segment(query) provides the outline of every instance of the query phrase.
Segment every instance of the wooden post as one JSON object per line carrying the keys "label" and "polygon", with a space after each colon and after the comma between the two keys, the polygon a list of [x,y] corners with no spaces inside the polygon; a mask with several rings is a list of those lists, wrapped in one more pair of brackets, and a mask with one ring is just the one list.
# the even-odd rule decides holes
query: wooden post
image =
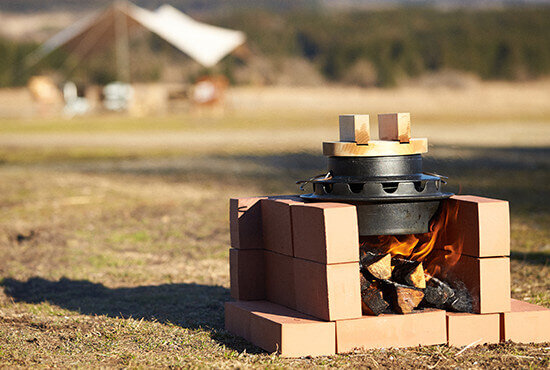
{"label": "wooden post", "polygon": [[117,2],[116,4],[114,17],[115,39],[117,75],[117,80],[128,83],[130,82],[129,47],[128,26],[125,11],[127,7],[127,2]]}

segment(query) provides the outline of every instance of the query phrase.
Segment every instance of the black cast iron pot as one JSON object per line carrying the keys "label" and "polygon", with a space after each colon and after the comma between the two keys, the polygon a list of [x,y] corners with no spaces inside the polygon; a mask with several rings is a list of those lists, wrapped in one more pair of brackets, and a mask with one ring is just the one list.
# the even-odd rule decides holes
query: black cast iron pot
{"label": "black cast iron pot", "polygon": [[369,157],[328,157],[328,173],[324,177],[314,179],[310,181],[313,185],[313,193],[302,195],[303,199],[308,201],[337,202],[349,203],[357,206],[359,232],[360,236],[377,235],[399,235],[425,233],[429,231],[429,222],[436,212],[442,200],[454,194],[441,192],[441,188],[444,183],[441,176],[422,172],[422,158],[420,154],[408,155]]}

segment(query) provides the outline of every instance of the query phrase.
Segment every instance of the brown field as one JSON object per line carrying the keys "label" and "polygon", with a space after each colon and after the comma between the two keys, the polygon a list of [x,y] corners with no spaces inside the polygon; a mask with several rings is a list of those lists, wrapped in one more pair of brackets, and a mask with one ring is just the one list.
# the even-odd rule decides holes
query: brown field
{"label": "brown field", "polygon": [[223,327],[223,302],[229,300],[228,251],[228,198],[238,196],[297,193],[296,180],[308,178],[324,171],[320,141],[337,139],[337,113],[412,111],[414,136],[428,136],[431,142],[425,169],[448,175],[450,191],[510,200],[512,216],[512,297],[550,307],[550,103],[550,82],[524,84],[482,84],[459,90],[410,87],[392,90],[255,88],[240,88],[230,92],[226,114],[181,114],[144,118],[109,116],[72,119],[0,118],[0,287],[0,366],[77,367],[288,367],[323,366],[385,368],[503,368],[513,367],[546,368],[550,365],[550,343],[535,345],[511,343],[473,347],[458,355],[460,349],[441,346],[363,351],[330,357],[286,359],[262,351],[225,331]]}

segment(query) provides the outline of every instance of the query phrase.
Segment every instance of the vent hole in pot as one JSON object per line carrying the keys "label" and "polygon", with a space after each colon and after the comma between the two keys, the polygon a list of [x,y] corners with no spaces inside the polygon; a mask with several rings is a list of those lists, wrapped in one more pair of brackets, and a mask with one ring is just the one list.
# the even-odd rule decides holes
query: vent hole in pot
{"label": "vent hole in pot", "polygon": [[351,191],[351,192],[355,193],[359,193],[363,190],[364,184],[365,183],[351,183],[350,182],[349,187]]}
{"label": "vent hole in pot", "polygon": [[328,184],[323,184],[324,189],[326,193],[331,193],[333,189],[333,185],[330,183],[326,183]]}
{"label": "vent hole in pot", "polygon": [[417,192],[421,192],[425,189],[426,185],[426,181],[414,181],[414,186]]}
{"label": "vent hole in pot", "polygon": [[387,183],[382,183],[383,190],[387,193],[395,193],[398,188],[399,183],[393,182],[385,182]]}

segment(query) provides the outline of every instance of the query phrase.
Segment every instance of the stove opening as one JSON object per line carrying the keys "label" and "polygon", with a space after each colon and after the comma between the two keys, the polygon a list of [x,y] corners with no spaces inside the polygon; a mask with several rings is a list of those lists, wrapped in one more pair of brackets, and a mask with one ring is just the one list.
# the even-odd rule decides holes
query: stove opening
{"label": "stove opening", "polygon": [[422,308],[436,308],[459,312],[473,312],[473,301],[471,295],[462,281],[452,275],[449,271],[458,261],[461,255],[463,244],[463,238],[459,237],[449,242],[450,238],[444,226],[455,221],[458,215],[458,207],[456,203],[443,202],[429,225],[429,232],[421,234],[369,236],[360,236],[360,247],[361,267],[360,272],[363,313],[369,315],[378,315],[382,313],[409,313]]}

